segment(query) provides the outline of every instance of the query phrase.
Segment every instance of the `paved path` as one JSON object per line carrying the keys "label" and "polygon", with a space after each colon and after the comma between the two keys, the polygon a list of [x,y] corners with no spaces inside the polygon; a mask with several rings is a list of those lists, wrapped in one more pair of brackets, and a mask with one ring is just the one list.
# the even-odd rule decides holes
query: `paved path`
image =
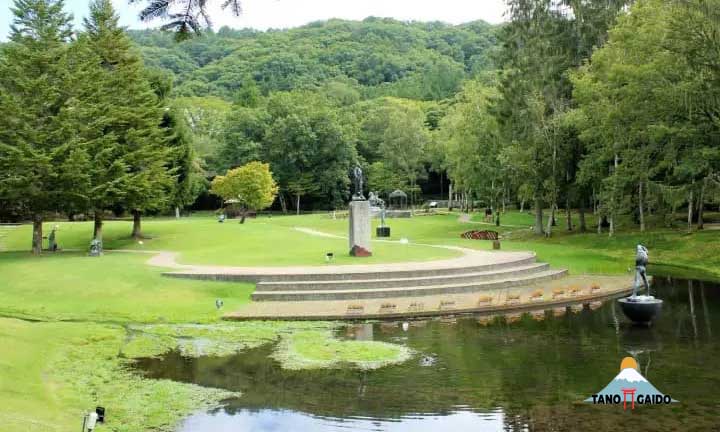
{"label": "paved path", "polygon": [[200,265],[186,264],[181,264],[177,262],[178,253],[165,251],[116,250],[113,252],[132,252],[149,253],[154,255],[146,262],[150,265],[179,271],[183,273],[212,274],[239,274],[251,276],[293,274],[327,274],[350,273],[368,273],[387,272],[403,270],[425,270],[455,268],[461,268],[489,264],[499,264],[514,261],[518,261],[534,257],[533,253],[523,252],[478,251],[470,249],[448,246],[443,246],[463,252],[462,256],[455,258],[421,262],[409,262],[378,264],[337,265],[311,266],[261,267]]}
{"label": "paved path", "polygon": [[[114,250],[114,252],[154,254],[147,262],[150,265],[175,270],[180,273],[201,274],[219,274],[257,276],[263,275],[310,274],[366,273],[389,272],[403,270],[425,270],[455,268],[463,268],[472,266],[497,264],[528,259],[535,256],[532,252],[523,252],[482,251],[454,246],[411,243],[411,244],[448,249],[460,252],[461,256],[454,258],[430,261],[402,262],[397,263],[308,266],[266,267],[254,266],[227,266],[182,264],[177,261],[179,253],[167,251],[141,250]],[[308,228],[296,227],[296,230],[312,235],[337,238],[346,238],[338,235],[326,233]],[[387,242],[400,242],[395,240],[376,240]]]}

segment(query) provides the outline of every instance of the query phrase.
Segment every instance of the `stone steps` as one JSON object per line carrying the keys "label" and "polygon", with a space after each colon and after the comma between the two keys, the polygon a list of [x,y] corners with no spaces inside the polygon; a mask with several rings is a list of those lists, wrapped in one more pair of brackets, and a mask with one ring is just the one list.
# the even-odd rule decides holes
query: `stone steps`
{"label": "stone steps", "polygon": [[252,296],[253,301],[307,301],[384,298],[392,298],[467,293],[478,292],[486,290],[507,288],[521,286],[558,279],[566,275],[567,270],[545,270],[537,272],[533,272],[529,274],[510,276],[495,280],[483,280],[449,284],[440,284],[424,286],[337,290],[303,290],[281,291],[255,291]]}
{"label": "stone steps", "polygon": [[165,272],[162,276],[171,277],[204,280],[239,282],[292,282],[315,281],[341,281],[362,280],[360,281],[388,279],[416,278],[452,275],[486,272],[531,265],[536,261],[535,256],[520,256],[520,257],[501,262],[478,264],[450,265],[441,266],[430,261],[423,268],[401,269],[388,268],[380,270],[366,270],[357,265],[357,269],[345,269],[341,272],[334,272],[329,268],[317,267],[317,271],[265,273],[231,272],[233,271],[221,272],[213,271],[205,272],[196,270]]}
{"label": "stone steps", "polygon": [[455,269],[455,273],[429,276],[397,277],[382,276],[377,278],[353,279],[346,279],[338,278],[339,275],[326,275],[324,280],[260,281],[256,287],[256,292],[291,291],[368,290],[372,289],[429,286],[441,284],[446,285],[487,281],[532,274],[549,270],[549,265],[545,263],[534,263],[477,272],[466,269]]}

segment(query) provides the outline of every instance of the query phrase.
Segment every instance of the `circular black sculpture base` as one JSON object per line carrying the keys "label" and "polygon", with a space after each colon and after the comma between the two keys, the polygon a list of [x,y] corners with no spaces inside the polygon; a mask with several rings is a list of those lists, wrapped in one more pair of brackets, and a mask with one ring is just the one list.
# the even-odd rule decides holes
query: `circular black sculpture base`
{"label": "circular black sculpture base", "polygon": [[386,226],[381,226],[383,227],[376,227],[376,236],[379,237],[390,237],[390,227]]}
{"label": "circular black sculpture base", "polygon": [[640,297],[635,300],[631,297],[618,299],[624,314],[633,322],[638,323],[646,324],[650,322],[659,314],[663,302],[659,299],[649,299]]}

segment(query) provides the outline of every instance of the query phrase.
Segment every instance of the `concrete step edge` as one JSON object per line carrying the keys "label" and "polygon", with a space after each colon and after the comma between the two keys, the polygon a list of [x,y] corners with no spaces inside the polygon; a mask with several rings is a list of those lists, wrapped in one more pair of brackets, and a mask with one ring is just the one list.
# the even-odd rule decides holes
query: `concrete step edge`
{"label": "concrete step edge", "polygon": [[530,277],[497,280],[481,283],[471,283],[413,287],[387,288],[364,290],[296,291],[278,291],[256,292],[252,294],[253,301],[271,301],[349,299],[407,297],[429,295],[462,293],[467,292],[478,292],[491,289],[501,289],[532,284],[563,277],[567,274],[567,270],[551,270],[534,274]]}
{"label": "concrete step edge", "polygon": [[359,289],[405,287],[436,285],[440,282],[449,281],[443,285],[449,285],[451,281],[466,279],[470,281],[495,280],[505,277],[531,274],[549,270],[549,263],[535,263],[527,266],[513,267],[483,272],[469,272],[461,271],[456,274],[382,279],[336,279],[317,281],[262,281],[257,283],[255,292],[314,290]]}

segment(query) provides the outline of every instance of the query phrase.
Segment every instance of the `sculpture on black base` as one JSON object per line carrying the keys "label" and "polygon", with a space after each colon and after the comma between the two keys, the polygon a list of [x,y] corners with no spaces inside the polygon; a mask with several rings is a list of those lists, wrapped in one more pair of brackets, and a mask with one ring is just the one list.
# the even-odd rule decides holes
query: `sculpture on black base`
{"label": "sculpture on black base", "polygon": [[363,174],[362,170],[360,166],[356,166],[353,170],[354,193],[352,196],[352,200],[356,201],[359,200],[365,200],[363,193]]}
{"label": "sculpture on black base", "polygon": [[[656,298],[650,294],[650,288],[646,274],[646,269],[649,259],[648,250],[642,245],[637,245],[636,252],[636,271],[632,295],[618,300],[625,315],[633,322],[647,324],[656,317],[660,310],[662,305],[662,300]],[[647,295],[638,295],[638,289],[642,280],[646,289]]]}
{"label": "sculpture on black base", "polygon": [[371,207],[376,207],[380,209],[380,217],[381,221],[380,226],[376,228],[376,237],[390,237],[390,227],[385,225],[385,219],[386,213],[385,202],[380,198],[378,193],[370,191],[368,199],[370,203]]}

